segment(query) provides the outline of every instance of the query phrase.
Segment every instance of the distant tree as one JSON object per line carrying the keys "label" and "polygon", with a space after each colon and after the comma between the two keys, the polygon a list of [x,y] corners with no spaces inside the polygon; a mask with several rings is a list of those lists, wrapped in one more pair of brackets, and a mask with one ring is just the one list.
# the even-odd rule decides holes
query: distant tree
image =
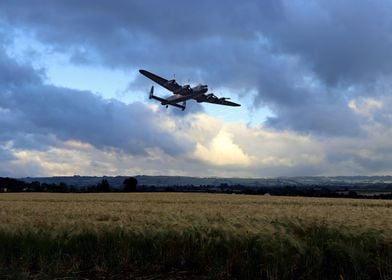
{"label": "distant tree", "polygon": [[66,183],[62,182],[61,181],[58,185],[54,184],[50,185],[49,184],[47,190],[51,192],[68,192],[69,190],[68,185]]}
{"label": "distant tree", "polygon": [[347,197],[352,198],[357,198],[358,197],[358,193],[355,191],[352,190],[348,192]]}
{"label": "distant tree", "polygon": [[29,191],[37,192],[42,191],[41,187],[41,183],[38,181],[33,181],[30,185]]}
{"label": "distant tree", "polygon": [[86,188],[86,192],[98,192],[98,188],[99,184],[94,186],[89,186]]}
{"label": "distant tree", "polygon": [[164,191],[167,192],[176,192],[176,189],[173,187],[167,186],[169,187],[165,187]]}
{"label": "distant tree", "polygon": [[59,187],[59,191],[64,192],[66,192],[68,189],[68,187],[66,183],[62,182],[60,182]]}
{"label": "distant tree", "polygon": [[18,192],[24,190],[22,189],[26,187],[26,183],[23,182],[12,178],[6,178],[0,177],[0,188],[5,189],[8,191],[14,191]]}
{"label": "distant tree", "polygon": [[51,189],[51,185],[47,183],[41,183],[41,188],[43,192],[47,192]]}
{"label": "distant tree", "polygon": [[67,187],[67,192],[74,192],[72,193],[76,192],[80,192],[80,191],[76,186],[72,185]]}
{"label": "distant tree", "polygon": [[138,183],[137,179],[133,177],[129,177],[123,181],[123,191],[126,192],[135,192],[137,188],[137,183]]}
{"label": "distant tree", "polygon": [[103,179],[97,186],[97,191],[100,192],[110,192],[110,186],[107,180],[108,179]]}

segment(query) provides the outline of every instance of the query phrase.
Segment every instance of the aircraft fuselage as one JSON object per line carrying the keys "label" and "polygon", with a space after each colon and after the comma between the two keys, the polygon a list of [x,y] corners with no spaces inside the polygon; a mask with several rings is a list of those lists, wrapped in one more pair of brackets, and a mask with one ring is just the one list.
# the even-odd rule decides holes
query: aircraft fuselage
{"label": "aircraft fuselage", "polygon": [[171,96],[167,98],[167,102],[161,102],[162,105],[166,105],[174,102],[176,103],[188,100],[189,99],[205,94],[208,90],[208,86],[206,85],[199,85],[192,88],[188,85],[184,85],[181,89],[177,91]]}

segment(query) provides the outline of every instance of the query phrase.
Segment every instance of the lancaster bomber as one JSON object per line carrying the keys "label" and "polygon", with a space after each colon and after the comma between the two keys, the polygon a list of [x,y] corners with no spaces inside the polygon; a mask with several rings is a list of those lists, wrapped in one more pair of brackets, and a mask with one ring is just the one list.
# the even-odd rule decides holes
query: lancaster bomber
{"label": "lancaster bomber", "polygon": [[186,107],[186,101],[192,99],[196,100],[199,103],[204,102],[222,105],[231,106],[241,106],[241,105],[227,100],[231,98],[222,97],[220,98],[211,93],[207,94],[208,90],[208,86],[200,84],[194,87],[187,85],[182,86],[178,84],[175,80],[169,80],[165,79],[145,70],[141,69],[140,68],[139,72],[160,85],[173,93],[174,94],[165,99],[154,95],[154,86],[152,86],[149,95],[149,99],[154,99],[160,101],[162,105],[166,106],[167,109],[169,105],[180,108],[184,111]]}

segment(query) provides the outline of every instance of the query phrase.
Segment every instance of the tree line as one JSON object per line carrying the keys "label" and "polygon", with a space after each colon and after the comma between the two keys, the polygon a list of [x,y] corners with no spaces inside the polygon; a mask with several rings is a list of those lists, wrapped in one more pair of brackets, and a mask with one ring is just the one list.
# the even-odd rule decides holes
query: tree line
{"label": "tree line", "polygon": [[136,178],[132,177],[126,178],[123,182],[121,188],[113,188],[109,183],[107,179],[103,179],[96,185],[81,187],[72,186],[62,182],[58,184],[41,183],[37,181],[29,183],[19,180],[11,178],[4,178],[0,177],[0,192],[56,192],[69,193],[73,192],[77,193],[114,192],[197,192],[216,193],[237,194],[260,195],[291,196],[316,197],[343,198],[358,198],[365,199],[369,198],[378,199],[392,199],[392,186],[387,186],[383,185],[381,189],[374,186],[368,186],[372,191],[366,195],[361,192],[357,192],[355,189],[345,186],[309,186],[303,187],[297,186],[253,187],[245,186],[238,184],[234,185],[222,184],[218,186],[212,185],[204,185],[196,186],[192,185],[178,186],[138,186],[138,182]]}
{"label": "tree line", "polygon": [[37,181],[34,181],[30,183],[15,179],[11,178],[4,178],[0,177],[0,192],[64,192],[62,193],[71,192],[133,192],[137,191],[137,186],[138,182],[136,178],[132,177],[127,178],[123,181],[122,188],[115,188],[111,187],[107,179],[102,179],[102,181],[95,185],[83,187],[79,187],[68,185],[62,181],[58,184],[50,183],[41,183]]}

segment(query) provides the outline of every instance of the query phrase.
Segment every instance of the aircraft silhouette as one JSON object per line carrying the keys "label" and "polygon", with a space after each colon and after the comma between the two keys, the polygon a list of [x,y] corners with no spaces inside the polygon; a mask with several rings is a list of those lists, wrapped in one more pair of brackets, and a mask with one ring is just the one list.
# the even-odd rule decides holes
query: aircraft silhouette
{"label": "aircraft silhouette", "polygon": [[143,75],[152,80],[173,93],[174,94],[165,99],[154,95],[154,86],[151,87],[149,95],[149,99],[154,99],[160,101],[162,105],[166,106],[166,108],[170,105],[185,110],[186,106],[186,101],[192,99],[196,100],[199,103],[204,102],[228,106],[241,106],[241,105],[227,100],[231,99],[224,97],[219,98],[212,93],[207,94],[208,90],[208,86],[200,84],[194,87],[187,85],[182,86],[178,84],[175,80],[168,80],[161,77],[145,70],[141,69],[138,71]]}

